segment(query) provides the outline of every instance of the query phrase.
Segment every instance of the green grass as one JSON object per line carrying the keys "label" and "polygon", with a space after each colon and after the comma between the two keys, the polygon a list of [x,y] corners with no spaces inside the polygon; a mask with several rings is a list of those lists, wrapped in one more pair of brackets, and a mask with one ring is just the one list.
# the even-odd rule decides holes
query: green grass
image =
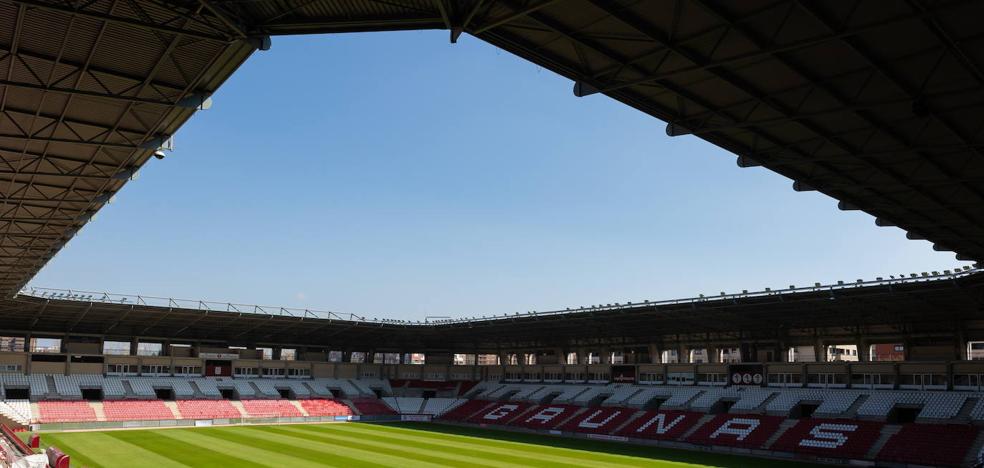
{"label": "green grass", "polygon": [[74,466],[97,467],[278,467],[395,467],[404,468],[449,466],[498,468],[519,466],[548,467],[572,466],[585,467],[721,466],[726,467],[786,467],[786,462],[628,444],[422,423],[367,424],[363,423],[341,424],[246,426],[170,429],[43,433],[43,446],[55,445],[70,455]]}

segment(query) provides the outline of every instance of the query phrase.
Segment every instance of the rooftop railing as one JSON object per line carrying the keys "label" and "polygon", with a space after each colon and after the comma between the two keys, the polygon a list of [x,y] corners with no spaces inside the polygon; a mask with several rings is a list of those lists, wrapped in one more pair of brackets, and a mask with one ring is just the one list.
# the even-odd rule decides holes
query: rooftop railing
{"label": "rooftop railing", "polygon": [[852,282],[839,281],[832,284],[816,283],[812,286],[800,287],[791,284],[788,288],[767,288],[757,291],[744,290],[739,293],[725,293],[667,300],[602,304],[547,311],[533,311],[477,317],[443,318],[432,320],[430,316],[422,321],[370,318],[356,314],[298,308],[252,305],[215,301],[180,299],[153,296],[35,287],[27,286],[18,294],[42,299],[132,305],[265,315],[323,319],[380,324],[410,326],[467,323],[535,316],[552,316],[566,314],[627,309],[761,297],[828,291],[833,292],[866,287],[948,281],[980,273],[981,269],[966,266],[950,270],[894,275],[868,280],[858,279]]}

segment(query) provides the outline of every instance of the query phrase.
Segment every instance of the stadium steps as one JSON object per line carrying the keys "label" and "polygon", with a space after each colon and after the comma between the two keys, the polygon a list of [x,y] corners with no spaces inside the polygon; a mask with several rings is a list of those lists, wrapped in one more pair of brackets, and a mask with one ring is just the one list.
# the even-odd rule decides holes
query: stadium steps
{"label": "stadium steps", "polygon": [[58,395],[61,400],[61,396],[57,394],[55,383],[53,375],[46,375],[45,379],[47,386],[47,394],[45,395],[45,399],[50,399],[54,395]]}
{"label": "stadium steps", "polygon": [[984,447],[984,430],[978,433],[977,437],[972,445],[965,458],[962,466],[974,466],[978,459],[978,455]]}
{"label": "stadium steps", "polygon": [[554,429],[562,427],[570,421],[577,417],[578,417],[590,409],[585,407],[584,408],[580,408],[568,417],[564,418],[557,424],[551,427]]}
{"label": "stadium steps", "polygon": [[96,417],[96,421],[103,422],[107,420],[105,414],[104,410],[103,403],[99,401],[93,401],[89,402],[89,406],[93,409]]}
{"label": "stadium steps", "polygon": [[302,406],[300,402],[296,400],[287,400],[295,407],[296,407],[301,414],[306,417],[310,416],[306,409]]}
{"label": "stadium steps", "polygon": [[609,432],[609,434],[618,434],[626,427],[634,421],[639,418],[646,414],[646,411],[642,410],[636,410],[628,419],[618,426],[612,431]]}
{"label": "stadium steps", "polygon": [[339,399],[340,402],[343,403],[349,407],[352,412],[353,415],[361,415],[363,414],[353,402],[349,399],[345,398],[346,399]]}
{"label": "stadium steps", "polygon": [[769,395],[763,402],[763,403],[753,409],[750,413],[761,414],[766,414],[768,406],[772,401],[779,397],[780,392],[776,392]]}
{"label": "stadium steps", "polygon": [[957,421],[969,422],[973,419],[971,415],[974,408],[977,404],[980,398],[972,397],[968,397],[963,404],[961,408],[953,419]]}
{"label": "stadium steps", "polygon": [[8,427],[13,428],[19,428],[26,426],[20,422],[15,421],[6,415],[0,414],[0,423]]}
{"label": "stadium steps", "polygon": [[193,391],[193,397],[190,399],[206,399],[205,393],[202,391],[198,385],[198,383],[193,380],[189,380],[189,384]]}
{"label": "stadium steps", "polygon": [[499,403],[495,401],[491,401],[480,409],[470,414],[466,417],[461,420],[464,421],[468,421],[477,416],[481,413],[490,409],[495,405]]}
{"label": "stadium steps", "polygon": [[310,382],[302,382],[302,385],[310,391],[310,395],[314,396],[318,396],[325,397],[330,395],[330,392],[327,394],[324,393],[325,389],[318,390],[316,385],[314,385]]}
{"label": "stadium steps", "polygon": [[34,423],[39,418],[40,412],[40,408],[38,402],[33,401],[30,403],[31,407],[31,411],[34,418]]}
{"label": "stadium steps", "polygon": [[890,438],[902,430],[902,425],[892,424],[885,424],[882,429],[879,437],[866,454],[866,458],[871,459],[875,459]]}
{"label": "stadium steps", "polygon": [[871,395],[865,394],[861,394],[848,408],[845,412],[840,415],[830,415],[833,416],[847,418],[855,418],[859,409],[870,396]]}
{"label": "stadium steps", "polygon": [[798,420],[790,419],[786,419],[781,423],[779,427],[773,435],[768,438],[762,446],[763,449],[770,449],[772,446],[782,435],[799,422]]}
{"label": "stadium steps", "polygon": [[705,414],[690,428],[680,436],[677,440],[685,440],[698,430],[704,425],[715,418],[715,415],[709,414]]}
{"label": "stadium steps", "polygon": [[239,412],[241,417],[245,418],[249,417],[249,413],[246,410],[241,401],[237,400],[228,400],[233,407]]}
{"label": "stadium steps", "polygon": [[503,421],[503,425],[510,425],[524,417],[529,414],[530,416],[535,411],[539,411],[541,408],[537,405],[532,405],[511,417],[506,417]]}
{"label": "stadium steps", "polygon": [[637,395],[642,392],[646,390],[645,388],[636,388],[632,393],[628,395],[624,398],[618,401],[610,402],[608,401],[612,398],[606,399],[603,403],[602,401],[602,406],[624,406],[629,400]]}
{"label": "stadium steps", "polygon": [[127,380],[121,380],[122,385],[124,388],[124,392],[125,394],[123,398],[132,398],[136,397],[136,393],[133,389],[131,383]]}
{"label": "stadium steps", "polygon": [[164,401],[164,405],[170,410],[175,420],[176,419],[184,419],[180,412],[180,411],[177,405],[177,402],[173,401]]}

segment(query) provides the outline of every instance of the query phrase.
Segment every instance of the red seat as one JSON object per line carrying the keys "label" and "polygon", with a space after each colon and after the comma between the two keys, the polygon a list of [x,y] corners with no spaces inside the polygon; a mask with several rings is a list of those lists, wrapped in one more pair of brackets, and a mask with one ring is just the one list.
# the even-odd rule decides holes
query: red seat
{"label": "red seat", "polygon": [[613,432],[634,414],[640,410],[620,407],[604,407],[602,408],[590,408],[568,421],[559,429],[565,431],[585,433],[604,434],[609,434]]}
{"label": "red seat", "polygon": [[174,415],[169,408],[166,407],[163,401],[157,400],[145,400],[141,401],[105,401],[103,404],[103,412],[107,421],[159,420],[175,419]]}
{"label": "red seat", "polygon": [[535,407],[516,419],[511,420],[510,425],[535,429],[552,429],[574,414],[582,408],[575,405],[543,405]]}
{"label": "red seat", "polygon": [[888,440],[877,456],[879,460],[892,461],[904,463],[940,466],[960,466],[979,433],[975,426],[952,424],[928,424],[912,423],[905,426]]}
{"label": "red seat", "polygon": [[241,413],[227,400],[177,400],[177,405],[182,418],[189,419],[223,419],[238,418],[242,417]]}
{"label": "red seat", "polygon": [[486,400],[469,400],[456,408],[440,416],[438,419],[441,419],[451,421],[463,421],[484,408],[494,403]]}
{"label": "red seat", "polygon": [[248,414],[252,417],[301,417],[304,415],[290,401],[284,400],[241,400],[242,405]]}
{"label": "red seat", "polygon": [[40,415],[38,419],[42,423],[81,422],[91,422],[97,420],[95,411],[87,401],[43,401],[38,403]]}
{"label": "red seat", "polygon": [[347,416],[352,415],[352,410],[346,404],[330,399],[311,399],[309,400],[299,400],[299,402],[309,416]]}
{"label": "red seat", "polygon": [[398,413],[378,399],[372,398],[359,398],[351,400],[360,413],[364,415],[394,415]]}
{"label": "red seat", "polygon": [[788,429],[769,449],[773,450],[804,453],[830,457],[865,459],[867,453],[880,436],[883,423],[842,419],[802,419],[796,425]]}
{"label": "red seat", "polygon": [[493,405],[489,408],[480,412],[468,420],[468,422],[483,424],[506,425],[510,423],[521,415],[533,405],[529,403],[517,402],[502,402]]}
{"label": "red seat", "polygon": [[658,440],[676,440],[701,419],[702,414],[683,411],[661,411],[647,411],[618,432],[619,435],[631,438],[636,438]]}
{"label": "red seat", "polygon": [[730,446],[748,448],[762,448],[763,444],[776,432],[785,418],[774,416],[721,414],[699,428],[687,438],[687,442],[702,445]]}

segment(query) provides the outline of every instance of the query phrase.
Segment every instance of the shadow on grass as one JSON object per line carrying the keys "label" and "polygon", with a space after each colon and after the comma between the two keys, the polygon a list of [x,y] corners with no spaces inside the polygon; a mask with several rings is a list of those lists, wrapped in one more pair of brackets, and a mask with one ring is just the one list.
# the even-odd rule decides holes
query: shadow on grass
{"label": "shadow on grass", "polygon": [[494,440],[531,444],[568,449],[644,458],[663,461],[723,467],[787,467],[793,464],[806,467],[820,467],[825,465],[808,463],[800,460],[776,460],[746,456],[641,445],[612,441],[605,441],[527,433],[465,426],[449,425],[437,423],[407,422],[373,423],[367,422],[358,424],[382,425],[444,434],[476,437]]}

